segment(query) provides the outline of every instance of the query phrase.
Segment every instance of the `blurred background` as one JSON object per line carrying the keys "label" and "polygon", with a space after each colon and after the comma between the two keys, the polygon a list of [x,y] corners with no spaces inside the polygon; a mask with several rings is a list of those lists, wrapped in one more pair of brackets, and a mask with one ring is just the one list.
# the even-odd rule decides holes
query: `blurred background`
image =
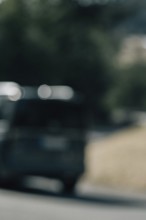
{"label": "blurred background", "polygon": [[[0,169],[0,215],[0,219],[47,219],[55,220],[59,219],[94,219],[98,217],[102,219],[145,219],[145,210],[135,208],[138,204],[145,209],[146,203],[146,62],[146,0],[140,0],[16,0],[0,0]],[[60,178],[65,187],[65,191],[60,191],[61,185],[53,179],[33,177],[25,181],[22,186],[19,177],[31,173],[47,177],[50,168],[51,177]],[[17,108],[13,119],[14,127],[2,118],[1,114],[7,115],[14,111],[8,104],[3,109],[3,103],[6,99],[16,104]],[[45,130],[51,114],[52,126],[50,130]],[[25,91],[26,100],[21,99],[22,87]],[[75,97],[76,107],[71,99],[74,94],[80,95]],[[39,102],[33,100],[29,102],[26,98],[35,99],[39,95]],[[63,106],[71,100],[65,113]],[[50,103],[52,93],[57,96]],[[5,184],[3,177],[9,180],[9,184]],[[65,101],[57,103],[57,97]],[[42,130],[37,124],[45,125]],[[50,115],[45,109],[52,109]],[[85,115],[86,127],[82,120]],[[30,121],[32,128],[28,126]],[[56,169],[57,173],[51,173]],[[81,129],[78,125],[83,125]]]}
{"label": "blurred background", "polygon": [[0,5],[0,81],[14,81],[22,85],[31,85],[36,86],[45,83],[45,84],[54,85],[66,84],[81,92],[85,95],[93,115],[95,124],[109,123],[109,115],[114,109],[139,110],[144,110],[146,105],[145,98],[145,61],[146,57],[145,20],[145,1],[141,1],[137,2],[133,0],[127,2],[122,0],[60,0],[43,0],[1,0]]}
{"label": "blurred background", "polygon": [[86,171],[83,179],[97,186],[101,186],[122,188],[131,190],[142,191],[146,190],[146,180],[145,176],[146,170],[146,140],[145,136],[146,128],[146,49],[146,0],[140,0],[71,0],[0,0],[0,81],[12,81],[17,83],[22,86],[40,86],[41,84],[54,85],[65,85],[70,86],[76,91],[84,96],[88,110],[89,130],[89,139],[86,149],[86,154],[85,158],[86,166]]}

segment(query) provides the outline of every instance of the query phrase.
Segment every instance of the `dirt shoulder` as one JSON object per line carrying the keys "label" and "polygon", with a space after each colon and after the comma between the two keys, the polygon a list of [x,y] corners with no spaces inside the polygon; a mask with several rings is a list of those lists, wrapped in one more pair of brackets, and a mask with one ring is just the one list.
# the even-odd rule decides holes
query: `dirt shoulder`
{"label": "dirt shoulder", "polygon": [[127,129],[115,133],[103,139],[93,143],[89,143],[86,148],[86,155],[85,159],[86,169],[86,178],[92,183],[96,185],[108,186],[116,188],[128,189],[136,191],[146,191],[146,128],[140,127],[135,127]]}

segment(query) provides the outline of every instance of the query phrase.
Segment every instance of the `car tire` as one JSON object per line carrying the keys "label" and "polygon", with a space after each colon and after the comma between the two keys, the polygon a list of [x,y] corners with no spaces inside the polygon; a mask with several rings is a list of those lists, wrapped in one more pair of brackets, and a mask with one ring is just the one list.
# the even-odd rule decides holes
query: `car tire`
{"label": "car tire", "polygon": [[77,179],[65,179],[67,180],[63,180],[63,193],[72,194],[76,193],[75,192],[75,188],[77,181]]}

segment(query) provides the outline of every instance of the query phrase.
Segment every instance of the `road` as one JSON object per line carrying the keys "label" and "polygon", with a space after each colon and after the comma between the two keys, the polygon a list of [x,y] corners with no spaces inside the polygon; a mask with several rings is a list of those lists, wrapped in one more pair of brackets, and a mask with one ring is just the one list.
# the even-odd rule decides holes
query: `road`
{"label": "road", "polygon": [[128,220],[130,219],[135,220],[139,219],[144,220],[146,219],[146,195],[142,198],[130,197],[121,197],[116,195],[112,195],[94,192],[86,192],[85,189],[80,192],[82,185],[78,192],[75,196],[70,196],[63,194],[61,194],[53,189],[53,186],[47,189],[42,189],[38,186],[32,187],[33,183],[27,186],[20,188],[0,188],[0,219],[3,220],[49,220],[93,220],[98,219],[107,220]]}

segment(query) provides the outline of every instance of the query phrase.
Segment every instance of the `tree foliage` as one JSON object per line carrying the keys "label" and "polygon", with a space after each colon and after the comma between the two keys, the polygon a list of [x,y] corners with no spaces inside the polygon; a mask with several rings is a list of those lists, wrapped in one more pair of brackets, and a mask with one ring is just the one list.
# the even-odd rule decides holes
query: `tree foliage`
{"label": "tree foliage", "polygon": [[[121,21],[135,12],[135,7],[131,8],[130,4],[127,6],[119,6],[112,4],[108,5],[100,4],[95,4],[86,6],[79,4],[79,1],[71,0],[22,0],[5,0],[0,6],[0,80],[12,80],[24,85],[39,85],[43,83],[52,84],[67,84],[82,92],[85,96],[93,110],[97,107],[103,111],[105,107],[104,102],[105,96],[112,84],[115,77],[112,65],[112,60],[114,56],[113,47],[113,39],[112,31],[117,25]],[[116,84],[115,86],[114,93],[111,97],[113,98],[117,96]],[[118,77],[121,77],[120,72]],[[127,90],[128,94],[131,91]]]}
{"label": "tree foliage", "polygon": [[76,1],[69,1],[65,0],[59,1],[43,0],[45,1],[35,0],[5,0],[0,6],[0,80],[13,80],[23,84],[37,85],[42,83],[55,84],[67,84],[72,86],[78,90],[83,92],[91,103],[95,102],[100,103],[103,96],[108,87],[110,79],[109,68],[109,58],[108,54],[113,54],[107,37],[101,21],[101,11],[103,10],[100,5],[95,6],[85,7],[81,5]]}

